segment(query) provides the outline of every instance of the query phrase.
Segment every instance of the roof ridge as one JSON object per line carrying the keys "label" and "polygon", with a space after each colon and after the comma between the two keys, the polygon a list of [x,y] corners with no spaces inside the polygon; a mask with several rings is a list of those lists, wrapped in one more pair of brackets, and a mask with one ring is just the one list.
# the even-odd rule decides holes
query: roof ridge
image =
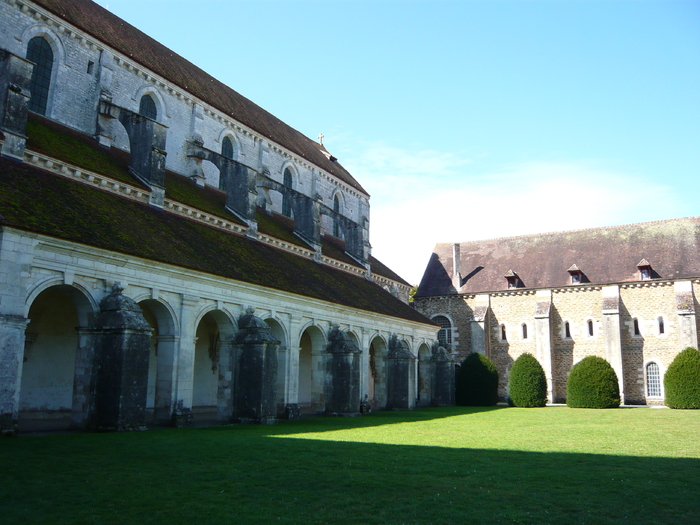
{"label": "roof ridge", "polygon": [[456,244],[468,244],[478,242],[483,242],[499,240],[518,239],[539,236],[550,236],[568,233],[591,232],[601,230],[619,229],[627,227],[640,226],[646,226],[655,224],[666,223],[690,219],[700,220],[700,216],[688,216],[682,217],[652,221],[646,221],[608,226],[603,226],[588,228],[565,230],[558,230],[547,232],[543,232],[497,237],[486,238],[457,242],[445,242],[437,243],[437,245]]}

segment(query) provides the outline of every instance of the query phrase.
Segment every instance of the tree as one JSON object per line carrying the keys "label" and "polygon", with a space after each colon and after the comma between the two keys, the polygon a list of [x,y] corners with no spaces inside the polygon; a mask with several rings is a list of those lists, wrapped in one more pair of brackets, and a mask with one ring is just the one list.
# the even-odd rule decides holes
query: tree
{"label": "tree", "polygon": [[692,347],[688,347],[676,355],[665,374],[664,379],[665,403],[668,407],[676,409],[700,409],[700,351]]}
{"label": "tree", "polygon": [[528,353],[524,353],[518,357],[511,367],[509,377],[509,405],[519,407],[542,407],[546,405],[547,399],[547,385],[545,373],[541,365],[533,355]]}
{"label": "tree", "polygon": [[617,375],[612,367],[605,359],[595,356],[588,356],[583,359],[572,368],[567,383],[567,406],[577,408],[618,408],[621,402]]}
{"label": "tree", "polygon": [[494,406],[498,400],[498,373],[494,364],[487,357],[482,354],[474,352],[468,355],[461,364],[456,377],[455,388],[456,404],[462,406]]}

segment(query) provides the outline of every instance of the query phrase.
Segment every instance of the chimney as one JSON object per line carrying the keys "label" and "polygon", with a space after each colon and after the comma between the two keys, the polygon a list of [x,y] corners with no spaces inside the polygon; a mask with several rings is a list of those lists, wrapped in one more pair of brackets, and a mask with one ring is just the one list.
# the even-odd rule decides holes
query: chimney
{"label": "chimney", "polygon": [[462,278],[460,270],[461,261],[460,254],[460,244],[455,242],[452,246],[453,250],[453,262],[452,285],[458,292],[462,286]]}

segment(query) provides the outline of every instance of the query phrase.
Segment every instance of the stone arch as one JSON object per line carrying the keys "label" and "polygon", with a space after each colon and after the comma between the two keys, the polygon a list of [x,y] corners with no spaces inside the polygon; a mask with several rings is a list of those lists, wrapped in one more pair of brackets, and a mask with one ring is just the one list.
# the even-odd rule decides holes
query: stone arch
{"label": "stone arch", "polygon": [[55,282],[51,285],[43,286],[41,290],[35,289],[28,304],[28,324],[25,331],[25,345],[20,383],[19,404],[19,429],[26,430],[49,428],[68,428],[72,423],[83,424],[86,413],[91,375],[90,339],[87,330],[96,313],[93,297],[76,286]]}
{"label": "stone arch", "polygon": [[[282,172],[282,185],[292,190],[294,190],[298,184],[299,174],[294,164],[289,161],[283,164],[281,172]],[[293,219],[293,200],[291,192],[282,192],[281,214]]]}
{"label": "stone arch", "polygon": [[348,329],[344,331],[349,337],[352,343],[356,345],[358,348],[362,349],[362,346],[360,342],[360,338],[353,330],[349,329]]}
{"label": "stone arch", "polygon": [[289,375],[290,365],[289,340],[287,330],[283,322],[278,318],[271,316],[263,319],[270,328],[273,336],[279,341],[278,354],[277,383],[277,412],[280,417],[284,416],[286,406],[290,401],[289,390],[291,382]]}
{"label": "stone arch", "polygon": [[[331,197],[331,206],[333,211],[341,215],[346,215],[344,214],[345,208],[345,198],[343,193],[340,189],[336,188],[333,193]],[[340,238],[344,237],[342,228],[339,220],[334,217],[332,219],[332,233],[334,237]]]}
{"label": "stone arch", "polygon": [[386,365],[385,361],[388,350],[388,344],[386,340],[383,336],[377,334],[370,338],[370,343],[368,352],[369,360],[368,364],[369,368],[367,390],[368,400],[373,410],[386,408],[387,398]]}
{"label": "stone arch", "polygon": [[[456,327],[454,320],[450,314],[442,312],[438,312],[431,315],[431,320],[438,323],[440,327],[436,334],[436,338],[442,346],[450,350],[455,341]],[[446,326],[445,320],[450,325]]]}
{"label": "stone arch", "polygon": [[225,138],[230,139],[233,149],[233,153],[232,160],[242,162],[241,156],[243,151],[242,145],[238,135],[228,128],[224,128],[219,135],[217,142],[219,145],[219,149],[223,156],[223,143]]}
{"label": "stone arch", "polygon": [[419,346],[417,354],[418,355],[417,372],[417,394],[419,406],[429,406],[432,400],[431,381],[433,374],[431,361],[432,353],[430,347],[427,343],[423,342]]}
{"label": "stone arch", "polygon": [[39,295],[46,290],[53,287],[65,285],[75,289],[79,293],[74,296],[77,300],[79,326],[84,327],[90,326],[99,309],[98,301],[93,296],[87,285],[78,280],[74,280],[69,286],[65,284],[64,279],[56,277],[52,277],[36,283],[33,288],[27,296],[25,303],[25,316],[29,317],[29,311],[31,306]]}
{"label": "stone arch", "polygon": [[298,403],[300,411],[307,414],[318,413],[324,411],[323,394],[323,356],[327,342],[327,338],[323,330],[314,324],[310,323],[300,332],[299,347]]}
{"label": "stone arch", "polygon": [[134,110],[135,113],[139,113],[139,108],[140,102],[143,96],[150,96],[153,100],[156,106],[157,112],[157,117],[155,120],[160,123],[164,124],[170,117],[169,109],[164,98],[158,89],[151,84],[146,84],[139,88],[136,93],[133,100],[135,101]]}
{"label": "stone arch", "polygon": [[213,422],[219,419],[227,420],[227,409],[232,399],[232,346],[236,331],[235,323],[228,313],[209,305],[200,312],[195,323],[195,339],[192,392],[192,409],[194,422]]}
{"label": "stone arch", "polygon": [[173,393],[174,378],[177,372],[176,354],[179,343],[179,328],[177,324],[177,318],[171,305],[160,299],[155,299],[148,296],[136,301],[141,308],[145,319],[153,328],[149,361],[147,403],[146,401],[147,421],[153,421],[164,424],[170,422],[174,404]]}
{"label": "stone arch", "polygon": [[65,49],[62,40],[47,26],[43,24],[36,24],[26,29],[22,36],[22,56],[26,57],[29,43],[34,37],[42,37],[49,45],[53,54],[53,67],[51,73],[50,87],[48,94],[48,98],[44,115],[50,118],[54,116],[56,89],[54,87],[58,85],[59,75],[65,67]]}

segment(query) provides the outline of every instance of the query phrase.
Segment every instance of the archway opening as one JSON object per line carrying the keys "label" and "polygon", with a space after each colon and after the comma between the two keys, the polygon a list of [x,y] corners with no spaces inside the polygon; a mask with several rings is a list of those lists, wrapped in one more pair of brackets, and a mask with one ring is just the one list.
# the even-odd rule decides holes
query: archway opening
{"label": "archway opening", "polygon": [[369,348],[369,363],[368,386],[368,400],[373,410],[386,408],[387,401],[385,364],[384,359],[387,351],[385,342],[379,337],[375,337],[372,341]]}
{"label": "archway opening", "polygon": [[432,400],[431,383],[432,370],[430,360],[432,355],[430,349],[427,344],[422,344],[419,349],[418,354],[418,406],[430,406]]}
{"label": "archway opening", "polygon": [[280,418],[285,414],[285,407],[289,400],[289,386],[290,382],[289,373],[289,351],[286,334],[282,325],[275,318],[269,318],[264,321],[270,328],[273,336],[279,341],[278,355],[277,382],[277,413]]}
{"label": "archway opening", "polygon": [[322,353],[325,343],[325,339],[321,331],[316,326],[311,326],[304,331],[300,339],[299,360],[298,404],[302,414],[314,414],[324,411],[323,392],[323,358]]}

